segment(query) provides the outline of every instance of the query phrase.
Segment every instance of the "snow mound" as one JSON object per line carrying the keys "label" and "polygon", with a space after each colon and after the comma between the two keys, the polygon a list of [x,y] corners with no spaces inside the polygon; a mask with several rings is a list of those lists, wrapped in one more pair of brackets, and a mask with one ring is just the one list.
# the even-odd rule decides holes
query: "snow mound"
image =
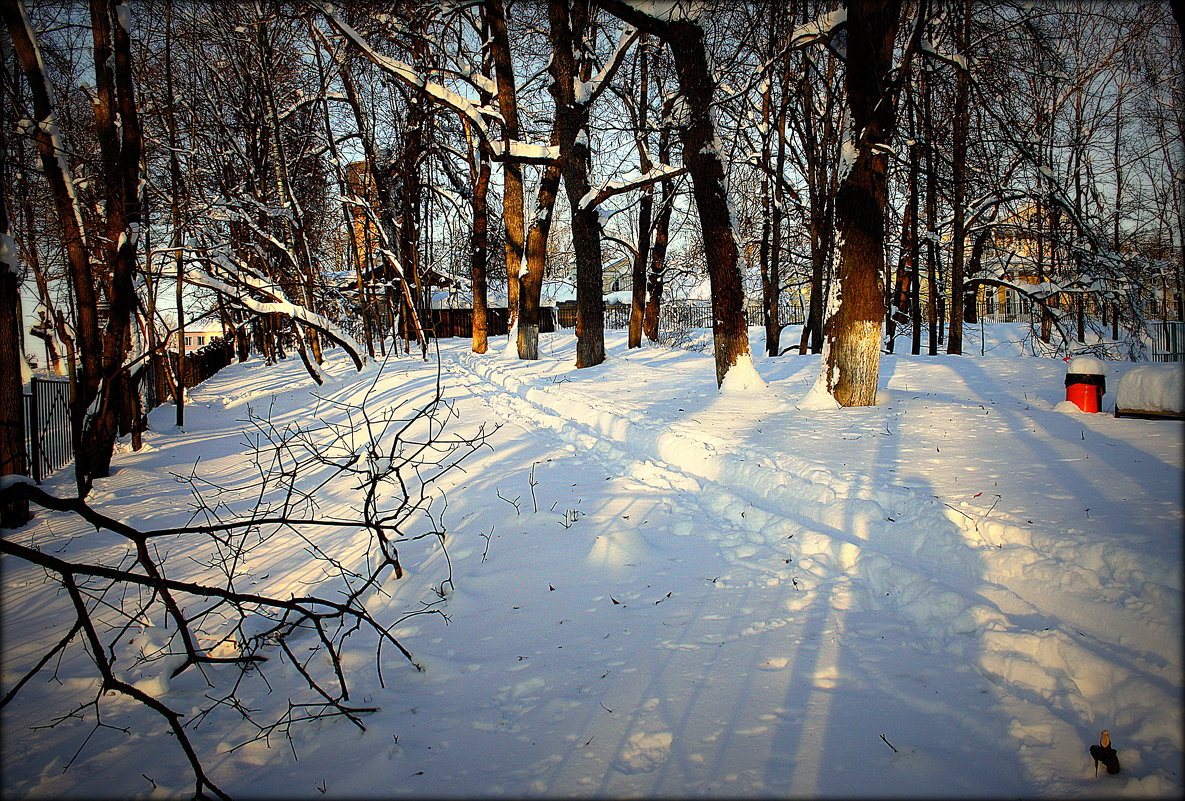
{"label": "snow mound", "polygon": [[1078,355],[1069,361],[1066,373],[1073,374],[1100,375],[1107,375],[1107,370],[1106,365],[1104,361],[1096,357],[1087,355]]}
{"label": "snow mound", "polygon": [[827,410],[840,408],[839,404],[831,394],[827,391],[824,383],[820,378],[811,387],[804,397],[794,405],[798,410]]}
{"label": "snow mound", "polygon": [[720,392],[728,394],[749,392],[766,389],[767,385],[755,368],[750,354],[742,354],[726,373],[720,388]]}
{"label": "snow mound", "polygon": [[1129,370],[1120,380],[1116,396],[1116,408],[1128,410],[1181,414],[1185,412],[1185,365],[1177,364],[1167,365],[1143,365]]}

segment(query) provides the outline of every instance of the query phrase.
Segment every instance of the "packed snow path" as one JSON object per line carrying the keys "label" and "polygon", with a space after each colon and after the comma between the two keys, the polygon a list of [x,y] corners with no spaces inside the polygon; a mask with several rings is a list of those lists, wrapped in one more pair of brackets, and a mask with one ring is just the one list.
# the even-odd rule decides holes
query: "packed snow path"
{"label": "packed snow path", "polygon": [[[387,690],[364,681],[374,657],[362,646],[352,655],[366,702],[381,706],[363,732],[331,723],[232,751],[244,731],[229,711],[195,729],[221,785],[241,797],[482,796],[888,796],[1175,795],[1180,793],[1182,424],[1056,412],[1065,366],[1056,360],[1006,357],[888,357],[883,364],[883,405],[865,410],[796,410],[818,368],[816,356],[755,360],[768,389],[717,393],[709,356],[660,348],[626,351],[621,335],[611,334],[607,364],[576,371],[571,335],[544,337],[544,358],[534,363],[471,354],[462,339],[441,344],[445,394],[454,400],[460,432],[497,418],[505,422],[448,490],[449,622],[414,617],[398,631],[426,672],[387,665]],[[121,470],[98,486],[92,500],[135,521],[185,513],[189,498],[169,475],[194,470],[228,484],[242,471],[243,419],[249,405],[284,425],[334,413],[308,396],[298,361],[235,366],[194,392],[185,434],[170,429],[171,408],[157,411],[145,451],[120,455]],[[134,736],[100,731],[71,771],[60,770],[91,731],[85,723],[27,732],[83,682],[73,661],[59,669],[66,686],[47,683],[5,716],[5,783],[12,794],[187,793],[187,768],[151,716],[139,716]],[[5,573],[5,644],[22,648],[62,626],[64,604],[30,570]],[[426,543],[401,549],[407,576],[394,586],[393,611],[432,599],[445,574],[443,553]],[[383,371],[367,404],[421,403],[434,386],[435,366],[397,358]],[[315,581],[298,549],[277,541],[252,568],[252,582]],[[361,377],[335,361],[320,397],[357,401],[379,372],[373,363]],[[54,517],[33,534],[68,553],[101,546],[82,526]],[[1095,779],[1086,748],[1109,728],[1124,772]],[[165,691],[176,704],[206,692],[201,682],[177,681]],[[258,692],[248,702],[283,709],[283,692]],[[321,503],[332,510],[336,490],[325,486]]]}
{"label": "packed snow path", "polygon": [[[804,458],[802,417],[842,413],[797,411],[794,391],[708,392],[685,367],[664,375],[652,354],[638,355],[634,369],[617,365],[574,373],[555,363],[536,365],[466,354],[458,360],[475,379],[469,386],[509,420],[546,429],[576,451],[595,455],[609,470],[642,485],[642,491],[672,496],[684,516],[672,530],[716,541],[728,555],[725,562],[752,573],[749,586],[795,590],[783,603],[789,616],[759,626],[826,620],[820,635],[837,637],[852,614],[903,624],[891,648],[944,649],[962,665],[970,664],[995,687],[997,715],[964,706],[968,700],[901,696],[900,700],[968,727],[983,739],[967,745],[966,758],[984,762],[994,740],[1021,741],[1017,765],[1043,775],[1073,754],[1059,752],[1051,743],[1092,742],[1099,728],[1120,725],[1149,734],[1149,756],[1163,761],[1170,777],[1181,752],[1179,705],[1180,564],[1139,547],[1149,540],[1139,528],[1128,528],[1126,539],[1090,525],[1090,507],[1084,507],[1086,527],[1063,527],[1038,505],[1003,513],[987,502],[953,507],[899,476],[876,475],[889,463],[908,475],[913,465],[875,451],[923,441],[935,415],[892,414],[894,426],[877,410],[847,410],[855,419],[844,440],[865,439],[872,447],[850,449],[850,464]],[[979,408],[998,419],[976,431],[946,432],[947,456],[936,445],[934,463],[948,466],[990,455],[1012,427],[1029,425],[1005,399]],[[1147,491],[1131,478],[1109,469],[1090,478],[1110,483],[1085,492],[1079,475],[1053,465],[1044,473],[1045,493],[1056,500],[1094,502],[1119,488],[1136,497]],[[809,720],[806,739],[835,736],[830,722]],[[1050,431],[1029,430],[1043,451],[1055,453]],[[819,789],[793,780],[788,787],[763,789],[809,795]],[[1009,794],[998,773],[982,790]],[[836,673],[837,665],[820,665],[817,653],[811,674]],[[896,785],[886,778],[885,790],[917,792],[935,791]],[[1072,780],[1044,788],[1054,794],[1072,791]],[[885,657],[864,652],[849,659],[875,663]],[[1169,524],[1180,525],[1180,506],[1166,510]],[[775,657],[762,664],[789,667],[791,659]],[[1084,444],[1068,461],[1091,458]],[[1018,518],[1025,513],[1046,515],[1041,523]],[[969,776],[964,790],[974,790],[980,777]],[[823,459],[843,451],[823,445]],[[1001,494],[982,491],[974,496],[1001,499]],[[843,692],[835,675],[827,689]],[[623,410],[620,398],[634,396]]]}

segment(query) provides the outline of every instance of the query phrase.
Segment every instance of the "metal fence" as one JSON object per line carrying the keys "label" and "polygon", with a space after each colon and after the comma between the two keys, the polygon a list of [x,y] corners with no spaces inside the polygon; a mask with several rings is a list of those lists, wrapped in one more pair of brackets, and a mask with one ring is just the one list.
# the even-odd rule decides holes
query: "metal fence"
{"label": "metal fence", "polygon": [[[30,392],[23,396],[24,406],[26,453],[29,475],[37,484],[69,463],[74,457],[70,404],[70,380],[65,378],[46,378],[34,376],[30,384]],[[177,354],[171,352],[168,356],[171,369],[166,369],[164,357],[153,359],[134,374],[132,391],[139,394],[144,415],[173,398],[173,379],[178,361]],[[184,387],[190,388],[209,378],[232,361],[234,355],[233,342],[216,338],[204,347],[186,355],[182,364]],[[131,432],[131,419],[121,421],[118,433],[122,436]]]}
{"label": "metal fence", "polygon": [[26,426],[26,455],[30,476],[38,483],[71,461],[74,454],[71,429],[70,408],[70,383],[68,379],[32,377],[29,394],[24,395],[24,410]]}
{"label": "metal fence", "polygon": [[1185,361],[1185,321],[1155,320],[1148,322],[1147,326],[1149,335],[1149,360],[1156,362],[1178,362]]}

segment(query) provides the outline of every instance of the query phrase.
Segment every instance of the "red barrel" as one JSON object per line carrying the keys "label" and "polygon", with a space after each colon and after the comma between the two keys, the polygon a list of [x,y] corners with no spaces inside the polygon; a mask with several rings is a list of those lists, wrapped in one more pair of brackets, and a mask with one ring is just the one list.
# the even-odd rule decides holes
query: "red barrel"
{"label": "red barrel", "polygon": [[1084,412],[1095,413],[1099,412],[1102,406],[1102,397],[1105,392],[1105,376],[1091,373],[1068,372],[1065,377],[1066,393],[1066,400],[1071,401]]}

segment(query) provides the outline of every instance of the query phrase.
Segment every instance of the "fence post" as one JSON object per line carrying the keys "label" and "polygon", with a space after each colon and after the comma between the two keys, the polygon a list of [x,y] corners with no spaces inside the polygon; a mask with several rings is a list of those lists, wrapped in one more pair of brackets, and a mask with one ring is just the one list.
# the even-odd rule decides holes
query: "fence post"
{"label": "fence post", "polygon": [[43,478],[42,471],[42,429],[43,425],[41,417],[40,387],[42,380],[36,376],[31,377],[30,414],[28,422],[30,433],[30,450],[31,462],[29,472],[35,483],[40,484]]}

